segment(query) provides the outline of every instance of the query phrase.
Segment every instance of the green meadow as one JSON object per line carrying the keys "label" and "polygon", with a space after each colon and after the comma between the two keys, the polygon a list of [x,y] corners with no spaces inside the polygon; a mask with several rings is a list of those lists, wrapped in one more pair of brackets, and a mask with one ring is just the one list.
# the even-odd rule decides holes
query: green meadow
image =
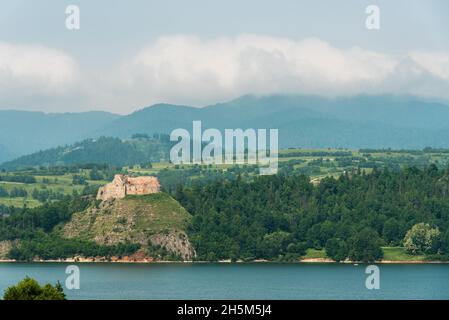
{"label": "green meadow", "polygon": [[[366,150],[334,149],[328,148],[326,149],[287,149],[279,151],[279,171],[287,174],[298,173],[308,175],[313,183],[317,183],[325,177],[332,176],[336,178],[344,173],[359,170],[369,173],[375,168],[387,167],[393,169],[409,166],[423,167],[433,163],[441,167],[449,167],[449,150],[421,150]],[[36,207],[43,202],[33,198],[33,191],[46,191],[59,195],[71,195],[75,192],[79,194],[87,187],[95,187],[108,183],[114,174],[101,172],[102,178],[94,180],[90,179],[92,169],[65,170],[61,173],[55,172],[49,174],[48,170],[36,169],[0,172],[0,177],[25,176],[31,176],[35,178],[35,183],[10,182],[0,178],[0,187],[10,193],[15,189],[25,190],[28,196],[12,196],[0,194],[0,205],[19,207]],[[161,181],[171,180],[170,184],[183,183],[187,177],[191,180],[199,179],[208,175],[220,173],[227,173],[231,175],[242,174],[249,176],[258,174],[258,170],[254,166],[225,164],[221,165],[174,165],[168,162],[154,162],[149,169],[138,166],[120,168],[115,171],[136,175],[161,175]],[[82,177],[82,184],[76,181],[76,177]],[[170,176],[170,179],[164,179],[165,176]]]}

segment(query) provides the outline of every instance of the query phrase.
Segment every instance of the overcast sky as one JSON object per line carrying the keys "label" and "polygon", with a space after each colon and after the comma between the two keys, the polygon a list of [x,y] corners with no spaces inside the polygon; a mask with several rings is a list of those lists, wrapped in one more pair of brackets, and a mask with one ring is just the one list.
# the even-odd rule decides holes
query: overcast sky
{"label": "overcast sky", "polygon": [[[246,94],[272,94],[276,93],[334,95],[374,94],[381,93],[411,94],[449,99],[449,0],[398,0],[392,1],[336,0],[330,1],[268,0],[189,0],[139,1],[87,0],[83,1],[25,0],[0,0],[0,109],[38,110],[51,112],[103,110],[124,114],[160,102],[201,106],[231,99]],[[375,3],[380,9],[380,30],[369,30],[365,27],[366,7]],[[65,8],[72,3],[80,8],[80,30],[67,30]]]}

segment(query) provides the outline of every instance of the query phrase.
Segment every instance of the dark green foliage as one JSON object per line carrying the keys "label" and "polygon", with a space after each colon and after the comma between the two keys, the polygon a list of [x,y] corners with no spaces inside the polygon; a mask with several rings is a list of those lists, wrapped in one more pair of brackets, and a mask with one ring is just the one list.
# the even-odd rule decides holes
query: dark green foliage
{"label": "dark green foliage", "polygon": [[47,284],[42,286],[35,280],[28,277],[19,282],[16,286],[12,286],[6,289],[4,295],[3,299],[6,300],[66,300],[65,294],[61,284],[59,282],[54,286]]}
{"label": "dark green foliage", "polygon": [[23,197],[27,197],[28,195],[27,191],[25,189],[21,188],[14,187],[10,192],[9,195],[12,198]]}
{"label": "dark green foliage", "polygon": [[161,246],[154,245],[150,242],[148,243],[148,247],[146,250],[148,255],[156,259],[163,261],[183,261],[182,257],[179,256],[172,252],[168,251],[165,247]]}
{"label": "dark green foliage", "polygon": [[38,233],[30,240],[22,240],[19,245],[13,247],[10,251],[8,257],[19,261],[31,261],[35,258],[46,260],[71,258],[76,256],[93,257],[97,257],[97,256],[109,258],[113,256],[126,256],[131,255],[140,249],[140,245],[136,244],[126,243],[108,246],[104,245],[99,245],[91,241],[86,241],[74,239],[65,239],[55,235],[49,235]]}
{"label": "dark green foliage", "polygon": [[364,174],[359,171],[343,175],[337,179],[331,177],[323,179],[318,185],[313,186],[305,175],[281,175],[249,179],[219,180],[205,185],[201,184],[186,188],[179,187],[175,193],[175,198],[194,216],[190,231],[190,237],[196,249],[200,260],[239,259],[278,259],[286,256],[295,245],[318,249],[326,248],[332,258],[339,260],[348,258],[359,261],[373,261],[382,258],[381,246],[389,244],[401,245],[406,232],[416,223],[425,222],[437,227],[442,231],[442,240],[434,252],[447,252],[449,240],[445,238],[449,229],[449,174],[444,170],[440,170],[434,165],[421,170],[416,168],[407,168],[400,170],[375,170],[370,174]]}
{"label": "dark green foliage", "polygon": [[85,210],[92,200],[87,197],[80,197],[72,199],[68,198],[57,202],[48,202],[41,206],[33,209],[16,209],[14,213],[3,217],[0,214],[0,241],[5,240],[15,240],[20,239],[19,244],[14,246],[9,253],[9,258],[21,261],[29,261],[35,258],[48,259],[69,258],[79,255],[87,257],[101,256],[105,257],[131,255],[139,249],[140,245],[127,243],[110,246],[105,246],[99,245],[91,241],[83,241],[75,239],[67,239],[61,238],[58,234],[58,226],[69,221],[73,213]]}
{"label": "dark green foliage", "polygon": [[386,220],[383,227],[382,233],[383,239],[385,239],[386,243],[394,246],[400,244],[400,240],[399,242],[396,235],[404,233],[403,229],[399,223],[395,218],[391,218],[387,220]]}
{"label": "dark green foliage", "polygon": [[295,152],[281,153],[279,154],[279,158],[290,157],[335,157],[348,156],[352,156],[352,153],[349,151],[303,151],[301,152]]}
{"label": "dark green foliage", "polygon": [[31,194],[32,198],[37,200],[41,202],[44,202],[50,200],[62,200],[66,198],[66,196],[61,192],[54,191],[50,189],[41,189],[43,190],[34,189]]}
{"label": "dark green foliage", "polygon": [[79,175],[74,175],[72,179],[72,184],[75,185],[86,185],[88,184],[85,178]]}
{"label": "dark green foliage", "polygon": [[227,169],[212,167],[195,165],[187,167],[176,165],[174,169],[163,169],[156,175],[165,191],[170,192],[174,192],[179,185],[192,187],[193,183],[200,185],[206,185],[216,181],[229,180],[234,180],[243,175],[246,179],[251,175],[258,174],[259,170],[257,166],[232,166]]}
{"label": "dark green foliage", "polygon": [[[168,158],[168,154],[172,144],[168,142],[152,138],[145,138],[141,137],[127,140],[122,140],[117,138],[105,137],[101,137],[98,139],[90,139],[68,146],[63,146],[34,153],[3,164],[2,167],[10,170],[24,168],[30,168],[38,166],[76,165],[91,164],[99,165],[104,164],[115,166],[135,165]],[[97,172],[95,166],[92,174],[91,171],[91,180],[101,180],[102,178]],[[0,176],[0,180],[4,177]],[[4,176],[10,178],[12,177]]]}
{"label": "dark green foliage", "polygon": [[0,176],[0,181],[10,182],[21,183],[31,184],[36,183],[36,179],[34,176],[26,175],[3,175],[5,176]]}
{"label": "dark green foliage", "polygon": [[261,253],[263,258],[271,259],[275,257],[279,257],[281,255],[285,255],[287,250],[287,246],[291,243],[291,236],[289,233],[282,231],[279,231],[267,234],[263,237],[261,244]]}
{"label": "dark green foliage", "polygon": [[[11,206],[7,206],[2,204],[0,204],[0,220],[2,216],[2,215],[6,215],[13,214],[15,212],[22,210]],[[0,221],[2,221],[1,219]]]}
{"label": "dark green foliage", "polygon": [[0,186],[0,197],[9,197],[9,193],[8,192],[4,187]]}
{"label": "dark green foliage", "polygon": [[90,180],[100,180],[104,179],[103,175],[101,174],[97,168],[98,167],[93,167],[92,170],[90,170],[89,176]]}
{"label": "dark green foliage", "polygon": [[369,262],[381,260],[383,256],[383,253],[381,247],[381,241],[375,231],[369,228],[365,228],[360,231],[353,237],[350,240],[350,248],[348,258],[353,261]]}
{"label": "dark green foliage", "polygon": [[327,240],[325,248],[326,254],[328,257],[338,262],[345,260],[348,256],[349,250],[346,241],[339,239],[333,238],[328,240]]}
{"label": "dark green foliage", "polygon": [[36,231],[41,230],[44,232],[48,232],[52,231],[54,227],[61,223],[64,223],[68,221],[73,213],[84,210],[90,202],[90,200],[86,198],[79,198],[75,199],[67,199],[62,201],[47,203],[39,207],[31,209],[27,208],[17,210],[17,212],[8,216],[0,218],[0,240],[28,239],[33,237]]}
{"label": "dark green foliage", "polygon": [[440,248],[442,253],[449,256],[449,230],[446,231],[446,232],[441,235],[441,239]]}
{"label": "dark green foliage", "polygon": [[[370,262],[382,258],[381,246],[402,246],[405,234],[412,226],[423,222],[439,229],[441,234],[429,252],[441,257],[449,255],[449,172],[432,165],[423,169],[412,167],[398,170],[384,169],[375,169],[369,174],[356,170],[346,173],[337,179],[330,177],[322,179],[319,184],[313,185],[307,176],[283,170],[276,176],[257,176],[257,166],[231,167],[226,171],[212,167],[198,166],[161,171],[159,176],[163,184],[193,216],[189,229],[190,239],[198,255],[197,259],[213,261],[224,259],[239,260],[267,259],[277,261],[293,261],[304,255],[307,248],[326,249],[327,255],[339,262],[348,258],[359,261]],[[59,226],[69,220],[74,212],[82,212],[91,202],[91,198],[77,195],[73,199],[65,198],[58,202],[48,203],[38,208],[12,210],[6,207],[0,208],[4,216],[0,218],[0,241],[20,239],[20,245],[11,250],[11,255],[22,260],[29,260],[36,256],[50,258],[68,257],[79,254],[104,256],[130,254],[139,248],[134,246],[116,247],[101,247],[89,242],[61,239],[58,235]],[[83,194],[95,193],[95,186],[85,188]],[[98,166],[98,171],[105,175],[107,167]]]}

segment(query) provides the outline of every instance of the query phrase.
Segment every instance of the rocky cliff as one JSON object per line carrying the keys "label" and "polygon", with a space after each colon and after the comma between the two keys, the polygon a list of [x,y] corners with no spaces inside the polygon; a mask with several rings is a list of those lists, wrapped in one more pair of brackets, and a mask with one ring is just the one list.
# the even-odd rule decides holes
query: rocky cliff
{"label": "rocky cliff", "polygon": [[6,259],[10,250],[11,250],[13,246],[18,244],[18,241],[0,241],[0,259]]}
{"label": "rocky cliff", "polygon": [[92,240],[99,244],[114,244],[128,242],[141,244],[143,249],[150,255],[153,247],[160,247],[186,261],[191,261],[196,254],[186,234],[187,227],[192,217],[177,201],[167,194],[159,192],[145,195],[127,195],[123,198],[108,199],[90,207],[86,211],[74,214],[71,220],[63,229],[63,236],[69,238],[78,238],[86,240]]}

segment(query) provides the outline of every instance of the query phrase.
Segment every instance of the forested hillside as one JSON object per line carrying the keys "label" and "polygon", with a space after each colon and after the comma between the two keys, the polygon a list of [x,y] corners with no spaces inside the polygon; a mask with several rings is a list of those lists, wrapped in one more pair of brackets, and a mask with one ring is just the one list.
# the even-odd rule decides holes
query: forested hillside
{"label": "forested hillside", "polygon": [[[349,260],[370,262],[383,258],[385,251],[383,247],[404,247],[408,255],[406,259],[418,258],[436,260],[449,260],[449,172],[434,165],[422,169],[407,167],[398,170],[384,169],[374,169],[370,174],[360,170],[346,173],[337,178],[325,177],[318,183],[312,183],[308,177],[299,173],[280,174],[275,176],[239,175],[235,177],[219,176],[207,183],[200,181],[172,188],[173,197],[193,216],[187,227],[187,233],[199,260],[215,261],[225,259],[250,261],[261,259],[276,261],[296,261],[305,256],[308,250],[323,250],[327,256],[337,261]],[[56,202],[49,202],[39,208],[12,208],[0,217],[0,241],[16,244],[8,253],[9,258],[30,259],[36,256],[47,258],[68,257],[75,255],[98,255],[105,256],[131,254],[141,247],[136,243],[124,243],[106,246],[84,239],[63,239],[60,232],[75,212],[83,212],[90,203],[87,197],[75,195]]]}
{"label": "forested hillside", "polygon": [[408,230],[418,223],[425,223],[439,230],[439,237],[424,254],[449,255],[449,173],[445,170],[438,170],[434,165],[422,170],[410,168],[398,171],[376,170],[370,174],[357,173],[343,175],[338,179],[326,178],[314,187],[306,176],[281,176],[259,177],[250,183],[239,179],[232,181],[223,181],[200,187],[178,189],[176,197],[193,216],[191,228],[191,239],[200,259],[210,260],[223,259],[270,259],[293,260],[304,254],[307,248],[326,249],[327,255],[337,260],[349,259],[353,260],[372,261],[382,258],[381,246],[401,246]]}
{"label": "forested hillside", "polygon": [[449,146],[449,127],[446,120],[449,116],[449,105],[440,102],[412,96],[395,96],[389,95],[328,98],[316,96],[287,95],[255,96],[248,95],[226,102],[200,108],[166,104],[156,104],[124,116],[101,112],[47,114],[38,112],[0,111],[0,163],[41,150],[71,144],[86,139],[98,138],[104,136],[128,139],[135,133],[144,133],[151,136],[156,133],[170,134],[173,129],[181,128],[191,130],[193,120],[201,120],[204,128],[216,128],[222,130],[228,128],[272,128],[279,129],[279,143],[281,148],[297,147],[308,148],[368,148],[421,149],[428,146],[437,148]]}
{"label": "forested hillside", "polygon": [[98,139],[90,139],[70,145],[37,152],[26,156],[23,156],[15,160],[0,164],[0,168],[12,170],[42,166],[64,166],[90,164],[104,164],[112,166],[123,166],[127,165],[131,166],[139,164],[147,165],[151,162],[157,162],[168,159],[168,156],[171,145],[168,135],[155,135],[151,138],[144,134],[134,134],[131,139],[122,140],[117,138],[107,137],[101,137]]}
{"label": "forested hillside", "polygon": [[120,116],[105,112],[63,113],[55,113],[33,112],[9,110],[0,110],[0,162],[11,160],[17,157],[53,147],[74,143],[84,139],[98,137],[98,135],[92,135],[92,132],[109,124]]}

